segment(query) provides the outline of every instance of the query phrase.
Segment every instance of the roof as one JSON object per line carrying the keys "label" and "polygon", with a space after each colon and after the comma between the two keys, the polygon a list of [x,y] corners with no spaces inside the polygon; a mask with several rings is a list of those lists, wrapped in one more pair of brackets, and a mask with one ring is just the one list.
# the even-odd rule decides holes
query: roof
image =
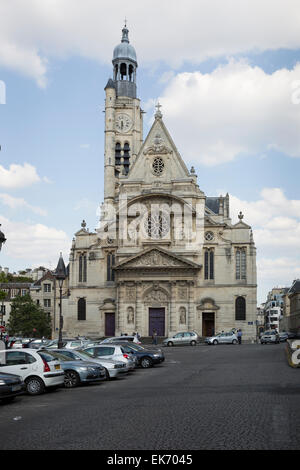
{"label": "roof", "polygon": [[207,197],[206,200],[206,207],[207,207],[213,212],[216,214],[219,214],[219,212],[220,198],[216,197]]}
{"label": "roof", "polygon": [[289,290],[288,292],[289,294],[300,293],[300,279],[296,279],[293,283],[293,284]]}

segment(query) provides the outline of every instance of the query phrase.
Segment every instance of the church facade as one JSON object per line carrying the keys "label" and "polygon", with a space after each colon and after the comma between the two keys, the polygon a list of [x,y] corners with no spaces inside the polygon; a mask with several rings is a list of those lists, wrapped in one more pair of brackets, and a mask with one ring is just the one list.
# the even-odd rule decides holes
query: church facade
{"label": "church facade", "polygon": [[109,336],[137,332],[142,336],[151,336],[154,328],[161,337],[181,331],[197,331],[200,336],[208,336],[218,332],[241,328],[245,339],[256,339],[256,252],[251,227],[245,223],[241,211],[238,224],[231,223],[229,196],[207,197],[199,187],[194,168],[188,169],[164,123],[162,113],[158,104],[153,124],[145,140],[143,136],[143,113],[137,94],[136,82],[138,65],[135,50],[129,42],[127,26],[122,29],[122,41],[113,51],[113,78],[109,80],[105,88],[105,133],[104,200],[99,228],[91,233],[84,222],[73,240],[69,261],[68,294],[63,301],[63,335]]}

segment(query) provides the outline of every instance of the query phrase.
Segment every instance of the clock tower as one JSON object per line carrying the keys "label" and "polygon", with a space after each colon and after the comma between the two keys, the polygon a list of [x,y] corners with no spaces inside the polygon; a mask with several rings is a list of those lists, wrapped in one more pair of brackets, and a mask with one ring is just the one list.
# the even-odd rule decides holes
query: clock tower
{"label": "clock tower", "polygon": [[118,190],[120,181],[126,179],[130,168],[134,162],[142,144],[143,140],[143,113],[140,107],[140,101],[136,95],[136,71],[138,66],[135,49],[129,44],[128,31],[126,24],[122,30],[122,36],[121,43],[115,47],[113,54],[113,79],[110,78],[105,88],[106,95],[105,106],[105,176],[104,199],[106,203],[114,203],[118,194]]}

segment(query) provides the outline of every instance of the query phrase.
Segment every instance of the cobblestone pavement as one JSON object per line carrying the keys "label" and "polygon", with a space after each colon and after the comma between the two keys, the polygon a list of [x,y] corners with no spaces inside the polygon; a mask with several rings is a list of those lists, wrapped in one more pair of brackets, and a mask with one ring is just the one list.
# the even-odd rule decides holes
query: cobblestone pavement
{"label": "cobblestone pavement", "polygon": [[62,389],[36,397],[22,396],[11,404],[0,406],[0,449],[77,449],[138,450],[142,449],[157,450],[228,449],[300,449],[300,370],[288,367],[283,345],[268,345],[244,344],[240,346],[229,345],[165,348],[166,362],[147,371],[138,369],[125,378],[96,385],[90,385],[71,390]]}

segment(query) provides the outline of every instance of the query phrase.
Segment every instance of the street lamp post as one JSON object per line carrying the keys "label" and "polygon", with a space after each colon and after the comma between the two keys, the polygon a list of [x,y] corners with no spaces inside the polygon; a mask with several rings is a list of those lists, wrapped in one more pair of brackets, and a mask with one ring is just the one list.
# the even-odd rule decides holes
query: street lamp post
{"label": "street lamp post", "polygon": [[63,258],[61,253],[55,273],[55,276],[58,281],[60,293],[59,315],[59,333],[58,344],[58,348],[62,348],[63,347],[62,338],[63,318],[62,313],[62,291],[63,283],[66,278],[67,275],[65,266]]}

